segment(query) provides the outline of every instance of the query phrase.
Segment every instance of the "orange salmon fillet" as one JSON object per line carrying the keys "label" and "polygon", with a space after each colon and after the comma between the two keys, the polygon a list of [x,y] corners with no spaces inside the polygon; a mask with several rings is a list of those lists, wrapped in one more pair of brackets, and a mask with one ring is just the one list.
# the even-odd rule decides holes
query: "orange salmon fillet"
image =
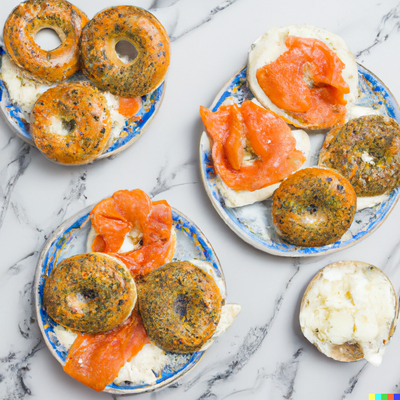
{"label": "orange salmon fillet", "polygon": [[259,84],[265,93],[276,106],[293,114],[294,118],[316,125],[321,128],[328,127],[344,122],[346,112],[344,95],[350,92],[349,87],[341,75],[345,65],[333,51],[321,41],[316,39],[288,36],[284,42],[288,50],[272,62],[258,69],[256,75]]}
{"label": "orange salmon fillet", "polygon": [[67,360],[63,370],[77,380],[89,387],[99,392],[103,390],[108,384],[112,383],[125,363],[129,361],[150,341],[137,311],[134,311],[125,323],[114,329],[105,333],[91,335],[87,334],[79,334],[69,351]]}
{"label": "orange salmon fillet", "polygon": [[[245,101],[240,108],[236,105],[222,106],[214,113],[204,107],[200,107],[200,113],[208,134],[213,141],[212,150],[212,155],[215,167],[222,180],[232,189],[238,191],[253,191],[277,183],[298,169],[305,161],[304,155],[299,151],[295,149],[296,142],[288,125],[279,117],[270,111],[258,106],[250,101]],[[243,152],[243,138],[247,139],[257,157],[251,165],[241,165],[241,159]],[[237,156],[233,155],[234,149],[239,149]]]}

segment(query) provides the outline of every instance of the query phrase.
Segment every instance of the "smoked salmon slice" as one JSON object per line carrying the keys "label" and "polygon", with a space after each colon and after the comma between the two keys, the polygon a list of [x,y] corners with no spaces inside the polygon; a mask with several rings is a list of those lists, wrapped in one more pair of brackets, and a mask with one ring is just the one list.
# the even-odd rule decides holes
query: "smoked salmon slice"
{"label": "smoked salmon slice", "polygon": [[172,258],[175,247],[175,238],[171,235],[172,221],[172,209],[166,201],[158,201],[153,203],[151,212],[148,217],[148,221],[147,225],[143,230],[143,244],[141,248],[127,254],[113,254],[128,265],[133,276],[144,276],[163,265]]}
{"label": "smoked salmon slice", "polygon": [[140,110],[142,102],[141,101],[141,97],[131,98],[126,98],[120,97],[119,100],[119,105],[118,112],[122,115],[127,118],[129,118],[133,116]]}
{"label": "smoked salmon slice", "polygon": [[[161,266],[170,258],[175,246],[175,239],[171,233],[172,225],[172,209],[166,201],[151,202],[150,197],[141,190],[137,189],[131,191],[125,190],[114,193],[112,197],[104,200],[94,207],[91,213],[92,225],[98,234],[92,245],[92,251],[101,251],[121,259],[129,268],[133,276],[144,275]],[[143,233],[142,246],[137,250],[122,254],[117,253],[124,241],[125,236],[132,228],[137,228]]]}
{"label": "smoked salmon slice", "polygon": [[[253,191],[277,183],[298,169],[305,161],[304,155],[296,149],[296,142],[288,125],[279,117],[270,111],[258,106],[250,101],[245,101],[240,108],[235,105],[222,106],[214,113],[204,107],[200,107],[200,113],[207,131],[213,142],[212,149],[212,155],[215,167],[222,180],[232,189],[238,191]],[[256,157],[252,163],[243,165],[230,154],[235,148],[239,148],[238,157],[242,157],[244,139],[249,142]]]}
{"label": "smoked salmon slice", "polygon": [[69,351],[67,360],[63,370],[77,380],[89,387],[99,392],[103,390],[108,384],[112,383],[125,363],[130,361],[143,347],[145,344],[150,343],[149,339],[140,317],[139,313],[135,310],[124,324],[108,332],[93,335],[87,334],[79,334]]}
{"label": "smoked salmon slice", "polygon": [[233,112],[231,112],[228,120],[229,128],[229,133],[227,138],[224,144],[224,150],[228,161],[232,168],[236,170],[240,170],[243,161],[244,147],[245,137],[246,139],[245,125],[243,119],[243,117],[240,112],[238,107],[235,103],[233,106]]}
{"label": "smoked salmon slice", "polygon": [[257,80],[261,88],[274,104],[280,108],[289,112],[292,116],[300,121],[323,128],[328,127],[344,122],[346,114],[346,101],[343,95],[350,93],[350,88],[343,78],[341,73],[346,66],[333,51],[321,41],[316,39],[288,36],[284,42],[288,50],[281,55],[274,61],[258,69],[256,73]]}

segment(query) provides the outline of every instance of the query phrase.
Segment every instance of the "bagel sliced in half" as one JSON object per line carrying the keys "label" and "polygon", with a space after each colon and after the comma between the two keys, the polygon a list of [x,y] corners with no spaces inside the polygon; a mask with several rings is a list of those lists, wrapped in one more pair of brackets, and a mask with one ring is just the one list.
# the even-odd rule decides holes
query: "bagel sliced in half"
{"label": "bagel sliced in half", "polygon": [[309,25],[304,24],[272,28],[252,44],[248,55],[247,78],[251,92],[263,106],[276,113],[287,122],[299,128],[316,129],[324,129],[345,122],[350,107],[358,97],[358,72],[355,58],[341,37],[323,29]]}
{"label": "bagel sliced in half", "polygon": [[300,325],[304,336],[324,354],[329,357],[339,361],[349,362],[364,359],[377,366],[381,364],[387,345],[395,330],[399,309],[397,296],[392,284],[385,274],[375,266],[359,261],[342,261],[331,264],[320,270],[307,287],[301,303],[300,314]]}

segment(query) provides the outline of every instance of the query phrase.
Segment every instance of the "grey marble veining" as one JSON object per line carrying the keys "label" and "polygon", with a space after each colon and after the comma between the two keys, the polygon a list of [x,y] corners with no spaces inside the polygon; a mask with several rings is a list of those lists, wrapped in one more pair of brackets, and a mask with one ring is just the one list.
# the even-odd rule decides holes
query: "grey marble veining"
{"label": "grey marble veining", "polygon": [[[161,391],[139,395],[134,399],[295,399],[317,398],[323,393],[325,399],[361,400],[368,398],[368,393],[385,393],[400,392],[400,368],[397,360],[400,349],[400,334],[396,332],[381,365],[377,368],[362,361],[354,363],[338,363],[320,354],[301,334],[298,319],[301,298],[308,283],[320,268],[332,262],[349,259],[363,260],[382,268],[400,294],[400,235],[398,225],[400,210],[398,205],[384,224],[368,238],[349,249],[336,253],[311,259],[284,259],[264,254],[241,241],[222,221],[212,207],[203,188],[198,167],[198,146],[202,126],[198,113],[199,105],[209,106],[221,87],[246,61],[247,50],[253,41],[273,26],[307,23],[325,28],[342,36],[361,63],[373,72],[400,98],[399,66],[400,62],[400,4],[398,0],[311,1],[268,2],[257,0],[139,0],[134,4],[151,10],[166,27],[172,42],[172,59],[164,102],[151,126],[133,146],[113,159],[99,161],[87,166],[68,168],[50,163],[33,148],[14,136],[4,121],[0,119],[0,309],[1,313],[0,372],[0,398],[8,400],[25,399],[116,399],[121,397],[92,391],[66,375],[45,346],[38,328],[32,304],[32,285],[37,259],[46,240],[63,221],[87,205],[92,204],[120,189],[140,187],[156,199],[164,199],[197,223],[213,245],[224,269],[228,290],[228,301],[241,304],[244,310],[231,328],[214,343],[196,368],[179,381]],[[97,0],[77,4],[90,17],[105,7],[119,3],[113,0]],[[1,27],[17,0],[1,3],[0,23]]]}

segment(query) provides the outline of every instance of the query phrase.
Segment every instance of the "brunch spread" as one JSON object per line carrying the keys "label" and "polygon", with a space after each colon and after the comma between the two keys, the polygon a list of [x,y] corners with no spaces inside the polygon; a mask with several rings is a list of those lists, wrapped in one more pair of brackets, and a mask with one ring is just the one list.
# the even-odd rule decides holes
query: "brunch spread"
{"label": "brunch spread", "polygon": [[[62,245],[56,257],[48,258],[51,251],[47,248],[42,256],[43,262],[38,276],[40,283],[38,306],[40,324],[50,349],[56,350],[56,356],[63,365],[65,372],[96,391],[109,391],[113,393],[134,393],[137,387],[161,387],[179,376],[182,367],[190,369],[217,337],[229,327],[242,308],[236,304],[225,304],[226,292],[223,276],[212,255],[212,248],[205,248],[203,258],[193,258],[193,250],[197,249],[201,233],[189,224],[181,227],[183,217],[176,218],[167,201],[152,201],[142,190],[118,191],[92,208],[89,214],[85,213],[77,237],[76,228],[80,217],[74,220],[63,234],[49,239],[50,247],[66,241],[72,246],[81,243],[86,253],[70,255]],[[187,245],[188,234],[194,230],[190,251],[180,252],[177,260],[174,255],[177,247]],[[66,357],[60,359],[56,349],[61,349]]]}
{"label": "brunch spread", "polygon": [[[4,47],[0,74],[8,102],[1,107],[7,120],[22,138],[33,144],[48,158],[57,163],[68,165],[77,165],[90,163],[104,154],[108,156],[136,140],[155,113],[163,94],[163,85],[169,65],[170,53],[168,35],[159,21],[149,12],[134,6],[120,6],[107,9],[99,13],[90,21],[77,7],[64,0],[28,0],[15,8],[7,19],[4,29]],[[34,40],[37,33],[44,28],[51,28],[57,33],[62,43],[55,49],[48,51],[41,48]],[[117,53],[116,46],[122,41],[131,43],[139,52],[132,61],[128,56]]]}
{"label": "brunch spread", "polygon": [[[380,98],[370,107],[359,105],[360,99],[369,96],[373,99],[374,93],[357,66],[354,57],[341,38],[325,30],[308,25],[291,25],[271,29],[254,43],[249,50],[247,66],[234,76],[217,97],[211,110],[200,106],[200,114],[206,129],[201,140],[201,163],[203,180],[208,194],[214,206],[227,224],[245,240],[256,247],[273,254],[293,256],[318,254],[355,243],[362,231],[364,236],[377,227],[368,222],[366,214],[387,217],[397,197],[399,182],[400,132],[398,122],[389,116],[389,109],[383,107]],[[365,224],[362,217],[356,219],[364,225],[353,227],[355,213],[365,209]],[[316,139],[319,135],[325,137],[322,151]],[[316,166],[315,154],[319,153],[319,162]],[[267,214],[267,222],[263,222],[262,214]],[[264,201],[272,197],[272,202]]]}
{"label": "brunch spread", "polygon": [[[270,29],[250,47],[247,66],[237,73],[218,96],[210,110],[200,106],[200,114],[206,130],[201,139],[201,170],[207,193],[220,215],[239,236],[261,250],[284,256],[314,255],[350,246],[379,226],[366,214],[367,223],[353,234],[353,223],[362,212],[373,213],[380,224],[397,202],[400,177],[400,128],[384,101],[396,102],[385,92],[379,105],[366,77],[378,84],[379,80],[359,65],[341,37],[322,29],[303,24]],[[94,390],[120,394],[137,393],[165,386],[193,368],[216,337],[225,332],[242,309],[238,304],[226,304],[225,280],[215,252],[199,229],[164,200],[154,201],[140,189],[120,191],[65,221],[46,243],[38,263],[35,286],[38,321],[48,347],[68,374]],[[48,159],[63,165],[83,165],[127,146],[152,119],[162,96],[170,59],[169,36],[162,25],[150,12],[134,6],[117,6],[103,10],[89,20],[84,13],[66,0],[27,0],[14,9],[5,23],[0,75],[1,108],[12,127],[25,134]],[[377,267],[359,261],[342,261],[326,266],[312,279],[301,301],[300,324],[304,336],[326,356],[343,362],[365,359],[378,366],[396,327],[399,309],[396,293],[389,279]],[[45,51],[34,41],[36,33],[45,28],[53,28],[62,42],[55,50]],[[138,53],[133,60],[119,53],[116,47],[122,40],[131,43]],[[318,134],[324,136],[318,147],[313,141]],[[359,104],[361,96],[370,99],[367,106]]]}

